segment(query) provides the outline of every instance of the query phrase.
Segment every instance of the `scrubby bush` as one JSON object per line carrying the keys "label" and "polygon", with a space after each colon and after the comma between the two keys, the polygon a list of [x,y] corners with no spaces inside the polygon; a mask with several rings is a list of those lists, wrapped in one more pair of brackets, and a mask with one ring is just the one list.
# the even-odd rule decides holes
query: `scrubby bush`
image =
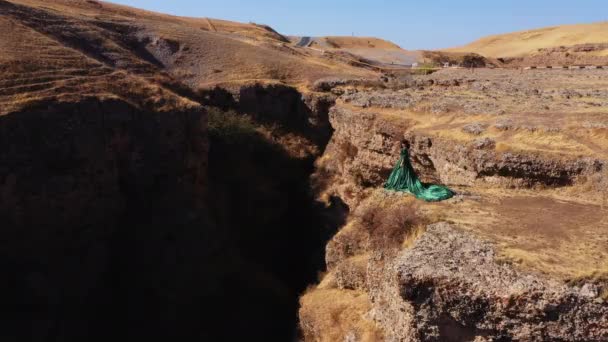
{"label": "scrubby bush", "polygon": [[356,214],[361,226],[369,236],[369,245],[372,250],[389,250],[399,248],[410,234],[412,234],[418,227],[423,225],[425,220],[419,213],[419,209],[415,202],[411,201],[398,201],[387,206],[379,206],[372,202],[365,203],[359,209]]}
{"label": "scrubby bush", "polygon": [[208,127],[211,140],[215,140],[219,139],[225,143],[236,143],[243,142],[256,136],[257,132],[253,123],[249,117],[245,115],[239,114],[233,111],[223,111],[214,107],[208,108]]}
{"label": "scrubby bush", "polygon": [[419,67],[412,69],[412,72],[416,75],[429,75],[437,71],[438,70],[437,66],[433,63],[424,63],[419,66]]}
{"label": "scrubby bush", "polygon": [[343,162],[348,159],[352,160],[353,159],[357,156],[358,152],[358,148],[348,141],[343,141],[338,144],[337,155],[337,159],[341,162]]}
{"label": "scrubby bush", "polygon": [[463,67],[472,68],[485,67],[486,65],[486,61],[484,57],[476,54],[467,54],[469,55],[465,55],[462,59],[461,66]]}

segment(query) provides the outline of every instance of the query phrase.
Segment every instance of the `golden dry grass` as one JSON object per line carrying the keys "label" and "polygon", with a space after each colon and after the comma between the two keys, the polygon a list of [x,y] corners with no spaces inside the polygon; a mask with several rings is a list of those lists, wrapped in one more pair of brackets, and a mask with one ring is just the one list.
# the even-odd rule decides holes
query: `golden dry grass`
{"label": "golden dry grass", "polygon": [[[456,87],[438,90],[432,88],[419,91],[426,99],[407,109],[380,108],[376,107],[363,108],[339,101],[338,105],[355,112],[371,114],[392,127],[407,131],[414,131],[420,134],[438,137],[468,144],[478,139],[489,138],[495,140],[497,152],[521,152],[544,156],[556,159],[567,158],[582,158],[586,157],[608,160],[608,113],[603,105],[606,101],[600,92],[595,95],[567,98],[554,97],[549,101],[536,96],[513,96],[509,94],[492,94],[492,90],[481,91],[469,88]],[[595,94],[599,90],[608,87],[607,78],[601,77],[606,73],[600,70],[594,79],[584,74],[560,74],[556,72],[545,78],[540,71],[530,86],[549,92],[574,89],[581,93]],[[477,105],[481,108],[487,106],[493,110],[502,109],[501,116],[491,112],[486,114],[479,110],[475,114],[467,113],[464,105]],[[441,100],[446,103],[447,111],[433,114],[433,106],[437,101],[431,98],[436,95],[437,91],[441,91]],[[462,129],[470,123],[481,124],[485,129],[477,135],[466,132]],[[510,125],[509,129],[501,129],[496,126],[502,121],[508,121]],[[514,79],[529,77],[512,71],[510,77]],[[488,70],[488,78],[495,77]],[[550,105],[550,109],[542,109],[546,104]],[[411,96],[412,92],[408,91],[404,96]]]}
{"label": "golden dry grass", "polygon": [[[430,222],[439,220],[453,222],[458,226],[475,232],[485,239],[495,242],[503,258],[525,269],[548,274],[564,280],[595,274],[608,274],[608,224],[605,219],[608,215],[608,208],[602,205],[608,196],[608,174],[597,179],[580,180],[577,186],[542,190],[512,190],[481,183],[472,188],[462,189],[473,192],[479,199],[466,199],[462,202],[420,203],[421,216],[431,217]],[[589,112],[583,107],[577,108],[576,103],[583,100],[573,98],[567,100],[571,112],[518,113],[512,110],[500,116],[483,114],[473,115],[457,111],[434,114],[423,105],[421,110],[402,110],[373,108],[360,108],[344,103],[338,104],[354,111],[370,114],[392,126],[403,125],[403,130],[415,131],[421,135],[428,135],[467,144],[482,138],[493,138],[496,143],[495,151],[502,153],[516,151],[554,160],[586,158],[608,159],[608,128],[588,128],[589,121],[601,127],[606,123],[605,115],[596,111]],[[570,85],[562,84],[559,78],[551,78],[552,86],[568,89],[581,85],[587,89],[601,89],[602,83],[590,83],[587,75],[569,77]],[[483,123],[488,127],[478,135],[467,133],[461,129],[468,123]],[[475,91],[463,92],[459,90],[459,94],[472,102],[484,95]],[[505,131],[494,127],[495,122],[506,118],[510,120],[512,127]],[[498,107],[509,100],[499,99],[495,102]],[[449,90],[443,90],[444,97],[451,95]],[[382,207],[382,200],[374,205]],[[411,244],[406,238],[405,247]]]}
{"label": "golden dry grass", "polygon": [[438,215],[429,215],[424,219],[419,213],[419,203],[411,196],[400,194],[390,194],[380,188],[371,193],[357,209],[350,222],[339,231],[328,247],[332,251],[332,257],[340,257],[339,262],[331,267],[317,287],[311,287],[300,299],[301,308],[299,314],[301,327],[306,341],[343,341],[348,338],[359,341],[380,341],[384,340],[379,329],[369,317],[371,306],[365,290],[368,265],[370,261],[370,251],[379,251],[390,254],[405,248],[410,248],[424,232],[430,217],[439,219]]}
{"label": "golden dry grass", "polygon": [[[580,116],[570,113],[564,116],[571,116],[568,120],[576,123],[571,126],[565,126],[561,130],[553,132],[544,131],[542,127],[538,130],[532,130],[524,128],[517,128],[507,131],[499,130],[491,126],[497,121],[495,116],[481,116],[453,114],[438,116],[427,113],[408,111],[386,111],[378,109],[369,109],[382,115],[383,120],[401,124],[422,133],[465,143],[482,138],[492,138],[496,143],[496,151],[501,152],[511,151],[536,153],[557,156],[608,158],[608,129],[589,130],[581,127]],[[482,133],[478,135],[474,135],[464,132],[461,128],[472,122],[485,124],[489,127]]]}
{"label": "golden dry grass", "polygon": [[377,38],[371,37],[359,37],[337,36],[328,36],[320,38],[320,39],[325,41],[328,45],[336,49],[370,48],[373,48],[389,50],[397,50],[401,49],[399,46],[389,41]]}
{"label": "golden dry grass", "polygon": [[501,257],[525,269],[550,275],[559,279],[568,280],[595,274],[608,274],[608,223],[604,219],[608,214],[608,210],[601,210],[600,200],[584,189],[512,190],[485,188],[476,188],[475,193],[480,199],[454,203],[438,203],[428,204],[421,207],[422,212],[428,215],[441,214],[445,220],[455,223],[459,227],[472,231],[485,239],[495,242]]}
{"label": "golden dry grass", "polygon": [[[419,238],[424,234],[426,230],[426,226],[421,224],[417,224],[419,225],[414,226],[407,235],[402,244],[402,248],[407,249],[412,248],[417,239]],[[430,221],[436,222],[443,221],[443,219],[430,219]]]}
{"label": "golden dry grass", "polygon": [[[162,111],[196,107],[194,102],[179,96],[161,84],[169,84],[173,81],[152,65],[124,47],[121,41],[99,28],[87,25],[85,18],[89,12],[79,13],[83,21],[64,16],[79,9],[85,2],[60,1],[51,3],[48,8],[35,1],[23,1],[26,5],[35,4],[40,10],[32,11],[20,3],[15,8],[8,4],[2,4],[2,9],[7,15],[0,17],[0,30],[11,33],[0,36],[0,110],[0,115],[6,114],[36,103],[43,103],[47,101],[76,102],[85,97],[110,98],[120,98],[136,106],[151,108]],[[68,36],[66,31],[75,36],[82,35],[81,45],[63,40]],[[86,48],[93,38],[96,47],[104,51],[98,54]],[[121,67],[116,66],[102,56],[109,54]],[[60,6],[74,3],[75,7],[60,13],[64,8]],[[57,25],[57,20],[64,21]],[[46,16],[43,11],[49,11]]]}
{"label": "golden dry grass", "polygon": [[472,52],[480,54],[484,56],[497,58],[504,57],[514,57],[531,54],[542,48],[546,48],[591,43],[608,43],[608,22],[601,22],[600,23],[573,25],[568,25],[530,30],[486,37],[467,45],[461,47],[446,49],[446,51],[457,52]]}
{"label": "golden dry grass", "polygon": [[[343,63],[294,49],[284,42],[282,37],[271,29],[262,25],[237,23],[215,19],[178,17],[151,12],[105,2],[66,0],[48,1],[38,0],[12,0],[1,6],[7,15],[2,17],[3,32],[10,32],[0,37],[0,70],[12,68],[9,62],[15,60],[28,67],[33,63],[35,71],[49,69],[65,70],[75,68],[90,69],[92,65],[123,69],[128,71],[150,75],[166,70],[174,77],[194,88],[225,83],[240,83],[265,80],[282,82],[294,85],[309,84],[319,78],[330,76],[343,77],[364,77],[374,75],[370,71],[356,68]],[[22,72],[13,68],[13,73]]]}
{"label": "golden dry grass", "polygon": [[[0,17],[0,30],[11,33],[0,38],[0,115],[16,111],[31,104],[53,100],[57,101],[78,102],[82,97],[120,98],[137,106],[152,108],[161,111],[197,106],[195,103],[177,95],[159,84],[169,79],[160,75],[138,75],[125,70],[113,68],[72,48],[67,47],[51,37],[32,29],[13,18]],[[137,61],[132,65],[137,65]]]}
{"label": "golden dry grass", "polygon": [[377,38],[369,37],[327,36],[329,37],[321,37],[314,40],[311,46],[323,50],[335,52],[345,52],[362,58],[372,62],[388,64],[400,64],[409,65],[422,59],[422,53],[418,51],[411,51],[403,49],[392,42]]}
{"label": "golden dry grass", "polygon": [[395,194],[389,197],[382,189],[375,192],[358,207],[355,216],[357,223],[355,226],[368,237],[369,247],[373,250],[382,250],[386,251],[395,248],[399,249],[403,244],[413,236],[418,235],[419,227],[428,223],[419,213],[419,204],[413,197],[402,194]]}
{"label": "golden dry grass", "polygon": [[365,292],[361,291],[330,289],[317,289],[308,292],[301,297],[300,302],[301,306],[299,314],[301,327],[304,333],[306,341],[330,342],[337,341],[344,341],[349,337],[357,341],[375,342],[383,340],[382,334],[373,321],[367,317],[371,308],[371,304]]}

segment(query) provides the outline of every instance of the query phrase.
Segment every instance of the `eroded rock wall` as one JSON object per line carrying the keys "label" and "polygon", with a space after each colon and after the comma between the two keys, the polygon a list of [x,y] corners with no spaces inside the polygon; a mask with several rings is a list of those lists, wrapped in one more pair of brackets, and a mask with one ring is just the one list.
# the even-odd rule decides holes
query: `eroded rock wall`
{"label": "eroded rock wall", "polygon": [[447,224],[442,223],[429,226],[426,232],[417,240],[412,248],[404,251],[387,263],[370,262],[368,268],[368,284],[374,308],[372,313],[392,341],[482,341],[521,340],[530,341],[602,341],[608,339],[608,307],[599,300],[592,286],[582,288],[570,288],[560,283],[529,274],[521,273],[508,264],[498,264],[493,246]]}
{"label": "eroded rock wall", "polygon": [[[374,227],[378,225],[371,213],[378,213],[392,206],[407,208],[411,203],[402,196],[380,189],[390,173],[398,157],[401,142],[406,139],[411,145],[410,152],[413,166],[423,181],[443,183],[467,194],[467,188],[502,189],[554,188],[582,184],[601,173],[605,166],[605,161],[592,157],[520,150],[499,149],[492,139],[479,137],[473,124],[462,129],[465,138],[453,139],[422,129],[415,115],[400,115],[399,109],[387,112],[388,107],[354,104],[345,97],[366,98],[366,94],[352,95],[358,91],[348,90],[330,111],[329,118],[334,132],[324,154],[317,161],[313,184],[325,200],[344,201],[350,210],[347,222],[326,246],[327,275],[315,290],[305,295],[301,302],[302,328],[310,340],[324,340],[325,336],[342,336],[366,342],[361,327],[373,320],[387,341],[497,341],[518,340],[535,341],[558,340],[603,341],[608,333],[607,308],[598,287],[590,283],[581,287],[565,285],[562,281],[513,266],[498,258],[494,245],[454,224],[442,223],[431,225],[413,242],[386,249],[373,248],[373,239],[381,239],[387,231],[373,232]],[[342,317],[339,313],[349,309],[348,305],[322,298],[333,292],[368,303],[371,309],[357,319]],[[337,316],[332,325],[325,324],[320,317],[329,313]],[[394,101],[404,101],[404,106],[411,105],[403,95],[395,94]],[[467,199],[455,198],[453,204]]]}
{"label": "eroded rock wall", "polygon": [[[411,144],[411,160],[420,177],[427,182],[438,182],[450,185],[464,186],[532,187],[537,185],[548,186],[563,186],[576,184],[579,179],[585,179],[601,171],[603,162],[597,159],[543,155],[529,152],[497,151],[491,139],[471,139],[467,141],[454,140],[418,131],[413,122],[369,110],[357,110],[339,103],[330,110],[330,121],[335,131],[324,155],[318,162],[318,172],[327,184],[328,191],[339,196],[352,204],[357,204],[357,195],[371,187],[380,187],[387,178],[398,157],[401,141],[406,140]],[[326,181],[331,176],[332,182]]]}
{"label": "eroded rock wall", "polygon": [[4,148],[0,158],[0,213],[4,237],[0,247],[2,273],[12,280],[1,286],[1,297],[7,304],[0,312],[9,324],[2,324],[2,336],[12,341],[29,335],[34,340],[106,340],[116,336],[239,340],[245,335],[281,341],[295,335],[297,297],[322,269],[323,245],[344,218],[316,204],[308,182],[315,161],[332,135],[327,115],[333,96],[303,95],[291,87],[253,85],[238,89],[234,94],[218,91],[221,101],[216,104],[251,118],[250,131],[232,141],[221,134],[208,140],[208,111],[192,103],[174,111],[145,108],[118,98],[87,97],[78,102],[46,102],[0,117],[0,142]]}
{"label": "eroded rock wall", "polygon": [[31,226],[92,225],[102,222],[113,223],[130,202],[137,199],[143,202],[160,196],[164,202],[176,197],[202,206],[204,200],[208,143],[206,139],[206,117],[202,108],[194,108],[188,111],[162,113],[137,109],[124,101],[91,99],[76,103],[48,103],[0,118],[4,151],[2,155],[2,214],[8,226],[21,227]]}
{"label": "eroded rock wall", "polygon": [[[75,103],[57,101],[44,103],[0,117],[0,143],[3,147],[0,157],[0,216],[3,236],[1,250],[3,274],[12,281],[2,284],[2,295],[8,304],[1,311],[7,315],[2,333],[8,340],[29,336],[28,340],[96,338],[118,334],[172,336],[180,318],[188,322],[186,312],[200,311],[187,309],[193,288],[204,286],[204,274],[210,267],[196,267],[194,263],[210,259],[222,242],[222,234],[214,229],[205,212],[207,181],[207,119],[205,111],[198,106],[167,112],[139,108],[123,100],[91,97]],[[194,331],[189,323],[183,323],[185,333]],[[210,242],[196,246],[193,241]]]}

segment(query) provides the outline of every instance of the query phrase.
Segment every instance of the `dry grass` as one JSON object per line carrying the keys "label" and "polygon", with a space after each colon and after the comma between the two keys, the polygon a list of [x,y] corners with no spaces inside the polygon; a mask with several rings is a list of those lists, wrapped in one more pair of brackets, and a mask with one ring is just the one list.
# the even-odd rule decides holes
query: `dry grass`
{"label": "dry grass", "polygon": [[[197,107],[195,103],[179,96],[163,86],[172,82],[170,78],[154,71],[154,67],[118,45],[111,37],[93,27],[89,28],[100,34],[95,39],[97,46],[123,63],[123,68],[118,68],[107,65],[105,60],[97,59],[86,47],[92,36],[91,30],[84,34],[83,24],[66,19],[66,28],[73,28],[73,34],[82,33],[82,51],[63,41],[65,32],[61,29],[44,27],[44,23],[38,23],[42,27],[35,29],[21,23],[22,16],[29,15],[28,11],[16,6],[17,10],[10,15],[0,18],[0,29],[11,34],[3,35],[0,39],[0,115],[16,111],[36,103],[43,103],[49,101],[78,101],[86,97],[113,98],[121,98],[137,106],[152,108],[159,111],[165,111]],[[50,20],[58,17],[54,11],[49,17],[41,17]],[[46,30],[46,34],[38,31]]]}
{"label": "dry grass", "polygon": [[606,212],[601,210],[599,200],[594,199],[591,192],[571,193],[569,189],[525,190],[512,190],[475,188],[475,194],[481,198],[474,200],[467,200],[461,203],[436,203],[423,207],[422,214],[428,216],[438,212],[443,216],[443,220],[451,221],[459,227],[472,231],[484,239],[495,242],[502,259],[524,269],[546,274],[559,279],[566,280],[579,278],[592,274],[608,274],[608,223],[604,218]]}
{"label": "dry grass", "polygon": [[[508,71],[481,71],[472,76],[460,70],[447,70],[434,75],[432,79],[446,80],[474,78],[477,86],[436,87],[403,91],[403,96],[424,99],[408,108],[357,107],[352,103],[339,103],[343,107],[356,112],[375,116],[391,127],[397,127],[398,123],[408,123],[404,130],[419,136],[430,136],[447,144],[454,142],[473,148],[475,140],[489,138],[495,141],[496,147],[488,153],[497,152],[499,157],[502,153],[515,152],[558,163],[575,163],[582,158],[596,159],[605,163],[608,159],[608,123],[603,107],[597,107],[606,86],[605,71],[564,72],[555,70],[550,73],[535,70],[527,74]],[[525,269],[548,274],[564,280],[599,272],[608,272],[608,223],[605,219],[608,204],[607,167],[604,167],[603,176],[597,175],[586,179],[578,177],[576,186],[556,189],[537,188],[533,191],[504,189],[520,187],[519,179],[507,180],[488,178],[488,182],[476,181],[473,187],[463,189],[481,197],[477,200],[467,199],[459,203],[422,204],[420,209],[425,217],[440,214],[441,220],[454,222],[457,226],[474,231],[483,238],[497,243],[498,248],[503,257]],[[466,133],[461,129],[469,123],[479,123],[488,128],[479,135]],[[453,105],[448,111],[433,113],[430,109],[438,102]],[[501,109],[500,114],[484,114],[482,110]],[[519,93],[512,93],[514,87],[520,88]],[[461,104],[472,106],[471,111]],[[493,106],[486,106],[490,100]]]}
{"label": "dry grass", "polygon": [[340,264],[371,253],[380,251],[384,253],[394,254],[403,248],[410,246],[424,231],[424,227],[430,223],[443,219],[436,215],[422,212],[419,201],[411,196],[404,194],[398,194],[390,195],[382,189],[377,189],[367,196],[352,215],[348,223],[332,238],[327,247],[326,261],[330,271],[340,267]]}
{"label": "dry grass", "polygon": [[608,269],[604,272],[594,272],[590,274],[584,274],[573,278],[568,281],[569,285],[574,286],[582,286],[586,284],[593,284],[599,287],[599,297],[603,299],[604,301],[608,301]]}
{"label": "dry grass", "polygon": [[[468,143],[481,138],[490,138],[495,141],[498,152],[520,152],[546,156],[554,159],[587,157],[608,160],[608,122],[604,107],[595,104],[607,102],[602,96],[608,84],[605,70],[575,73],[553,70],[550,76],[541,71],[524,74],[501,70],[483,70],[474,75],[478,86],[434,87],[413,90],[409,89],[401,90],[404,97],[420,98],[408,108],[383,108],[371,106],[367,108],[356,107],[351,103],[339,103],[340,106],[358,112],[367,113],[390,122],[390,126],[414,131],[421,135],[428,135]],[[469,78],[471,74],[461,70],[441,70],[435,78],[442,80]],[[462,131],[464,126],[477,122],[487,128],[479,136]],[[598,94],[593,96],[567,97],[561,94],[569,92],[576,94]],[[510,121],[510,128],[497,128],[500,121]],[[507,92],[503,88],[517,87],[522,89],[519,93]],[[486,83],[490,84],[482,88],[478,85]],[[437,92],[442,93],[440,97],[435,96]],[[439,112],[433,112],[439,106]]]}
{"label": "dry grass", "polygon": [[318,287],[309,289],[301,299],[300,317],[302,330],[307,341],[342,341],[347,338],[359,341],[379,341],[383,339],[374,323],[366,317],[372,306],[364,290],[367,283],[367,270],[371,252],[395,253],[401,249],[411,247],[416,239],[424,233],[424,228],[429,221],[421,216],[417,200],[407,195],[396,195],[388,196],[385,191],[380,189],[375,191],[358,207],[351,220],[332,240],[328,246],[328,261],[329,271]]}
{"label": "dry grass", "polygon": [[398,248],[403,244],[407,237],[412,235],[413,231],[424,224],[424,219],[420,216],[419,211],[418,204],[410,200],[405,201],[398,201],[394,204],[391,203],[380,207],[375,201],[367,201],[360,206],[355,214],[359,222],[361,228],[369,237],[369,245],[372,250],[390,250]]}
{"label": "dry grass", "polygon": [[337,36],[330,37],[321,37],[314,40],[311,46],[317,49],[321,49],[325,51],[340,52],[359,57],[367,61],[376,62],[387,64],[409,65],[422,59],[420,51],[410,51],[402,49],[397,45],[389,41],[371,37],[359,37]]}
{"label": "dry grass", "polygon": [[608,22],[600,22],[600,23],[576,25],[568,25],[531,30],[487,37],[481,39],[468,45],[461,47],[449,49],[445,51],[460,52],[473,52],[478,53],[487,57],[514,57],[533,53],[542,48],[547,48],[563,46],[568,46],[589,43],[604,43],[608,42]]}
{"label": "dry grass", "polygon": [[205,19],[174,17],[112,4],[92,1],[59,0],[50,2],[39,0],[13,0],[1,3],[0,31],[9,33],[0,37],[0,115],[11,113],[36,103],[51,101],[78,101],[85,97],[118,97],[139,106],[151,107],[163,111],[196,105],[183,97],[193,98],[189,86],[195,88],[202,83],[219,83],[234,82],[238,84],[263,79],[281,80],[292,84],[307,83],[319,77],[349,75],[358,77],[370,75],[369,71],[360,70],[340,63],[296,53],[281,47],[281,37],[265,26],[211,20],[217,32],[209,32],[201,27]]}
{"label": "dry grass", "polygon": [[[7,15],[0,18],[0,25],[3,32],[11,32],[0,38],[0,70],[6,70],[11,61],[18,60],[22,66],[36,65],[37,70],[51,69],[59,71],[74,68],[91,69],[90,64],[121,69],[148,76],[164,70],[193,88],[229,82],[240,83],[261,80],[278,80],[295,85],[312,83],[316,79],[328,76],[357,78],[375,76],[372,72],[353,67],[343,63],[297,51],[287,46],[282,37],[264,25],[235,23],[221,20],[209,20],[215,29],[210,32],[208,20],[201,18],[189,18],[166,15],[103,2],[66,0],[49,1],[37,0],[11,0],[7,5]],[[16,73],[22,71],[10,66],[10,71]]]}
{"label": "dry grass", "polygon": [[[403,241],[402,246],[404,249],[408,249],[413,247],[414,243],[424,234],[426,230],[426,226],[424,225],[419,224],[419,225],[414,226]],[[440,220],[432,220],[435,221],[442,221]]]}
{"label": "dry grass", "polygon": [[358,341],[382,341],[383,337],[378,327],[367,316],[371,308],[371,304],[365,292],[333,289],[316,290],[305,293],[300,300],[301,307],[299,313],[300,325],[306,341],[330,342],[350,339]]}
{"label": "dry grass", "polygon": [[401,48],[399,46],[389,41],[372,37],[359,37],[337,36],[328,36],[320,38],[321,40],[326,42],[330,46],[336,49],[368,48],[372,48],[392,50],[398,50]]}

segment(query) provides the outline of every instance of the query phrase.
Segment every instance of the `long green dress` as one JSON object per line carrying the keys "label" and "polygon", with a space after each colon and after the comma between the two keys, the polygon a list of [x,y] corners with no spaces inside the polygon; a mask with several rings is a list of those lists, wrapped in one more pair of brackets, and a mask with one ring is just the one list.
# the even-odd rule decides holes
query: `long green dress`
{"label": "long green dress", "polygon": [[454,196],[454,192],[448,188],[440,185],[428,184],[424,184],[420,181],[411,165],[409,158],[409,154],[407,149],[403,149],[401,152],[401,156],[399,161],[395,166],[392,172],[384,186],[387,189],[402,192],[407,192],[412,194],[417,198],[430,202],[448,199]]}

